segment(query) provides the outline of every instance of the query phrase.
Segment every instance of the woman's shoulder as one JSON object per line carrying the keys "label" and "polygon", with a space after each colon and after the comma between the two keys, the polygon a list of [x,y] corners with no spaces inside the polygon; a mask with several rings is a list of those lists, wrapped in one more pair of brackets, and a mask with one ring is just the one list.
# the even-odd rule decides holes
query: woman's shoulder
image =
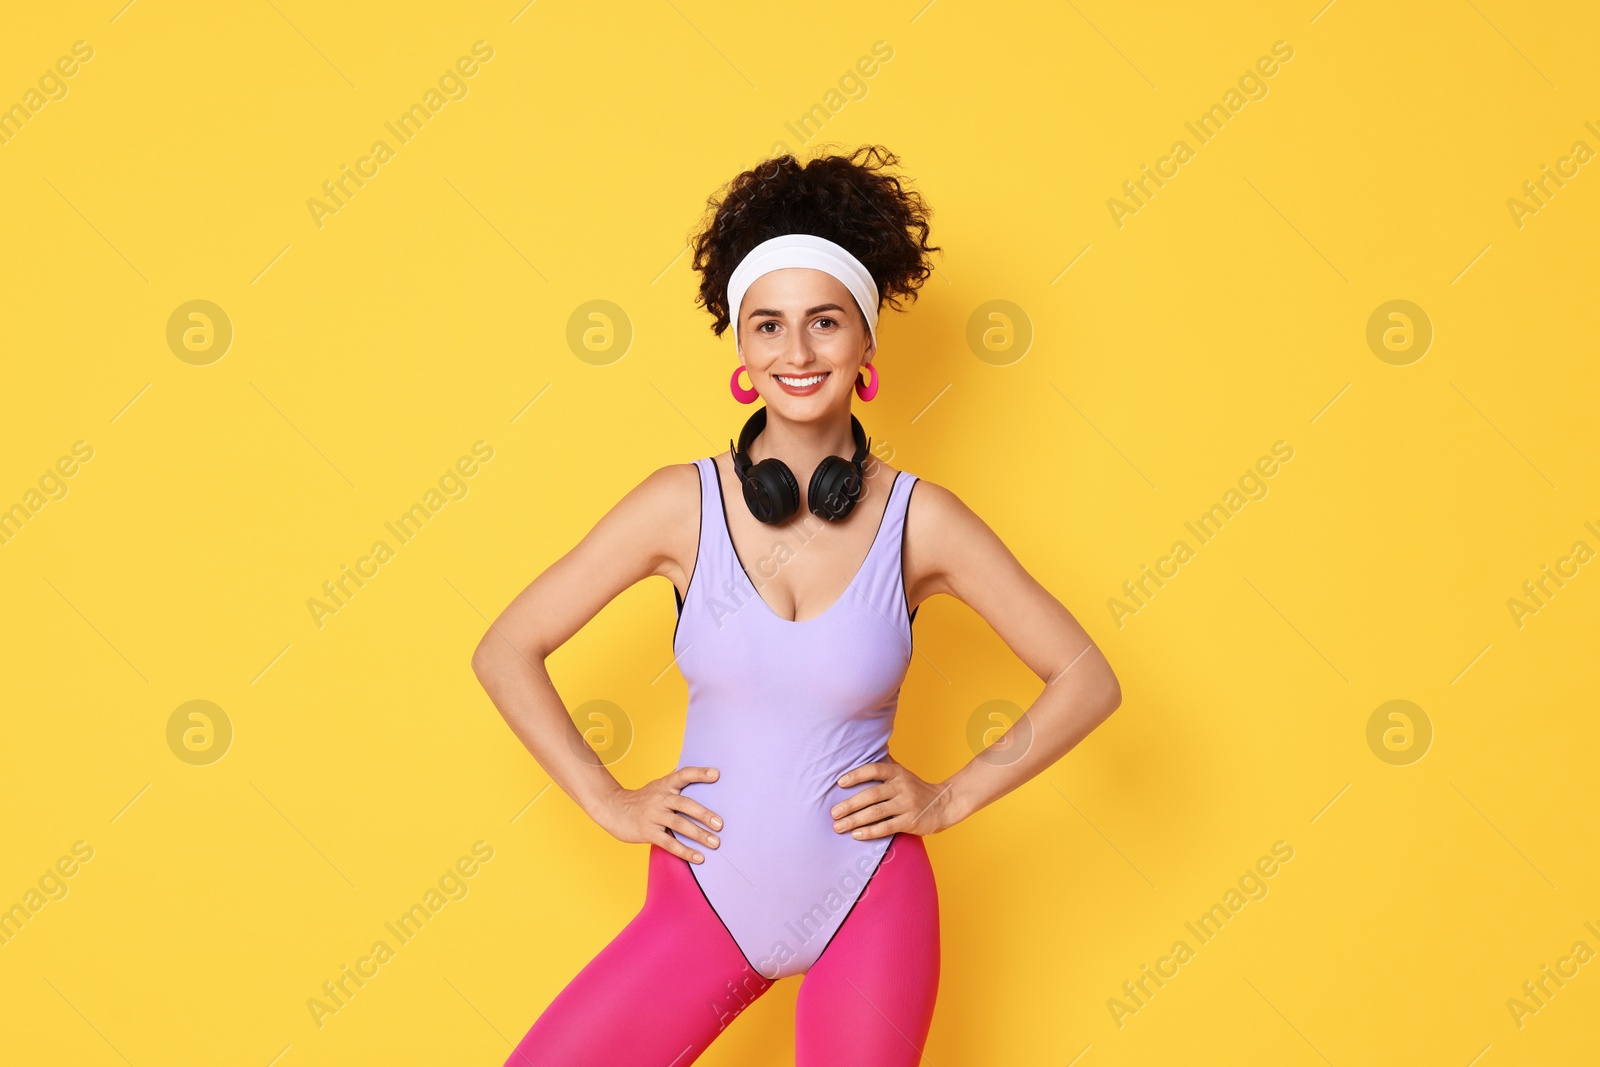
{"label": "woman's shoulder", "polygon": [[657,532],[666,534],[686,524],[697,527],[700,504],[700,474],[696,461],[685,461],[657,467],[648,473],[626,496],[635,510],[637,521],[653,527]]}
{"label": "woman's shoulder", "polygon": [[945,535],[981,521],[958,495],[945,486],[920,475],[913,475],[913,482],[906,506],[907,512],[906,520],[910,536],[919,538],[924,544],[945,540]]}
{"label": "woman's shoulder", "polygon": [[669,463],[655,468],[648,473],[639,484],[638,488],[642,490],[668,490],[681,487],[698,479],[698,459]]}
{"label": "woman's shoulder", "polygon": [[667,464],[651,471],[640,484],[638,491],[643,493],[655,503],[661,505],[669,512],[675,510],[673,502],[681,502],[686,493],[691,499],[695,497],[700,480],[700,465],[703,461],[698,459]]}
{"label": "woman's shoulder", "polygon": [[[937,483],[929,480],[917,472],[906,469],[896,468],[881,460],[875,460],[868,474],[869,480],[875,483],[880,482],[886,486],[897,484],[902,486],[909,484],[917,491],[915,496],[926,499],[938,497],[945,505],[954,495]],[[925,511],[929,505],[923,505]],[[934,507],[942,506],[937,503]]]}
{"label": "woman's shoulder", "polygon": [[701,522],[701,482],[697,460],[666,464],[654,469],[627,495],[633,502],[630,524],[644,540],[657,563],[653,573],[665,575],[677,585],[681,577],[686,587],[688,570],[697,552]]}

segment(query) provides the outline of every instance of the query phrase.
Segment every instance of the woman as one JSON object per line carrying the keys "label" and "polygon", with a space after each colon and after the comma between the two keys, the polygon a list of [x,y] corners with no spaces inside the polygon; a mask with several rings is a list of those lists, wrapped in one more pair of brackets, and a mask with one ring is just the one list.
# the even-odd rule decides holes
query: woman
{"label": "woman", "polygon": [[[1050,766],[1119,706],[1116,676],[1079,624],[952,492],[874,459],[850,400],[877,394],[876,328],[882,297],[912,296],[929,273],[927,207],[883,168],[897,158],[870,145],[846,157],[778,158],[736,178],[694,244],[701,298],[719,335],[732,325],[739,359],[730,386],[741,402],[764,401],[726,453],[657,469],[509,605],[477,647],[472,666],[509,725],[566,793],[618,840],[650,844],[646,900],[638,915],[553,999],[506,1062],[527,1067],[689,1065],[735,1017],[780,978],[799,974],[796,1050],[798,1067],[917,1065],[930,1025],[939,978],[939,919],[934,877],[921,837],[946,829]],[[685,741],[677,770],[637,789],[626,789],[586,750],[542,663],[621,591],[650,574],[670,579],[679,605],[673,651],[690,689]],[[893,759],[886,748],[912,647],[911,623],[920,602],[943,592],[974,608],[1047,684],[1020,724],[947,780],[929,783]]]}

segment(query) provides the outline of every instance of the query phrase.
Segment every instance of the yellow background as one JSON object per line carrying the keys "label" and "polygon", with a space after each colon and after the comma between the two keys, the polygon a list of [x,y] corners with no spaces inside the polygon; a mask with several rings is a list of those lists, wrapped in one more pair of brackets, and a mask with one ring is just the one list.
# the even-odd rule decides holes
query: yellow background
{"label": "yellow background", "polygon": [[[1590,562],[1519,628],[1506,603],[1580,540],[1600,550],[1593,324],[1600,175],[1591,161],[1520,228],[1506,203],[1600,124],[1594,15],[1565,5],[1286,3],[1226,13],[1192,5],[748,4],[215,4],[111,1],[9,11],[0,41],[0,105],[19,100],[80,39],[95,53],[0,151],[5,240],[0,506],[15,504],[80,439],[95,453],[0,551],[6,631],[0,906],[17,902],[79,840],[95,854],[0,952],[0,1060],[84,1064],[499,1064],[547,1003],[642,903],[646,851],[613,841],[556,789],[506,727],[468,669],[486,621],[653,468],[719,452],[747,414],[726,392],[734,348],[710,335],[685,246],[708,195],[781,144],[804,155],[882,142],[933,206],[938,270],[909,314],[884,313],[881,397],[857,411],[893,464],[958,492],[1093,634],[1122,680],[1123,708],[1058,765],[929,843],[941,891],[944,977],[925,1061],[932,1064],[1572,1064],[1595,1061],[1600,963],[1592,960],[1520,1028],[1506,1002],[1581,941],[1600,952],[1593,697],[1600,565]],[[656,580],[627,591],[550,661],[567,706],[612,701],[633,737],[613,769],[632,786],[671,770],[683,731],[683,678],[671,667],[672,589]],[[964,764],[972,713],[994,699],[1026,707],[1041,685],[963,604],[939,598],[922,609],[893,752],[932,781]],[[320,1029],[306,1004],[480,839],[494,859]],[[480,439],[494,458],[336,614],[316,626],[306,605]],[[1227,527],[1121,626],[1107,605],[1280,439],[1295,452]],[[494,58],[320,228],[306,205],[480,39]],[[1279,840],[1295,857],[1137,1013],[1117,1024],[1108,1005]],[[699,1062],[716,1065],[791,1063],[795,979],[753,1005]],[[178,359],[165,337],[174,309],[200,298],[222,307],[235,332],[225,356],[202,367]],[[1365,340],[1373,310],[1399,298],[1423,308],[1435,337],[1421,360],[1391,366]],[[187,700],[214,701],[233,726],[225,757],[194,767],[167,746],[168,719]],[[1373,710],[1397,698],[1420,706],[1434,734],[1424,758],[1396,767],[1367,746]],[[1280,40],[1294,53],[1208,145],[1185,130]],[[1028,351],[986,361],[966,341],[973,314],[993,299],[1019,307],[1034,333]],[[625,313],[629,348],[582,360],[567,341],[569,317],[595,299]],[[1195,156],[1120,228],[1106,204],[1182,138]],[[894,52],[850,97],[827,95],[878,40]]]}

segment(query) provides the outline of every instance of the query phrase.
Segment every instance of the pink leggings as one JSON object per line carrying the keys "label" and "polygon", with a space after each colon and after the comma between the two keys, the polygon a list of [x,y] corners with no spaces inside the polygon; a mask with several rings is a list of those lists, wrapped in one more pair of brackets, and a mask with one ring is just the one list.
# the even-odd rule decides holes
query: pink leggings
{"label": "pink leggings", "polygon": [[[506,1062],[506,1067],[681,1067],[693,1063],[738,1014],[774,984],[752,969],[694,879],[688,861],[651,844],[646,899],[638,915],[551,1001]],[[939,979],[939,920],[933,871],[920,835],[897,833],[865,890],[816,963],[804,974],[797,998],[796,1067],[910,1067],[919,1063],[931,1022]]]}

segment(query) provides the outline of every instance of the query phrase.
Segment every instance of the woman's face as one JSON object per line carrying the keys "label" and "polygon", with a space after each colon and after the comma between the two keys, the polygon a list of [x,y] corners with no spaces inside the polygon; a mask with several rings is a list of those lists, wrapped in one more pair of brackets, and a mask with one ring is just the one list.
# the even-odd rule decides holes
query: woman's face
{"label": "woman's face", "polygon": [[824,271],[796,267],[767,272],[747,288],[736,328],[749,381],[772,411],[800,422],[837,408],[848,409],[856,375],[876,349],[859,307],[843,283]]}

